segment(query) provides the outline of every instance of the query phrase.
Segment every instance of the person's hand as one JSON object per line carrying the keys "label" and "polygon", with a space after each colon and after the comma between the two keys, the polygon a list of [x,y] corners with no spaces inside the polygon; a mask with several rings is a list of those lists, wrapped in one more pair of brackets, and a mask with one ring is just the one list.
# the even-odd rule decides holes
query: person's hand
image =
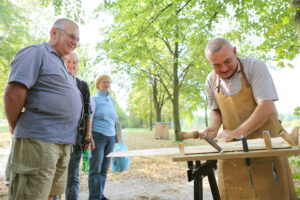
{"label": "person's hand", "polygon": [[212,127],[207,127],[204,131],[204,135],[206,135],[210,137],[212,139],[213,139],[217,136],[218,132],[218,130],[216,128]]}
{"label": "person's hand", "polygon": [[220,138],[224,138],[226,142],[229,142],[233,140],[233,139],[238,137],[235,130],[223,130],[219,136]]}
{"label": "person's hand", "polygon": [[91,149],[94,150],[95,148],[95,143],[92,136],[91,141]]}
{"label": "person's hand", "polygon": [[90,146],[93,151],[95,148],[95,143],[92,136],[88,137],[89,138],[86,137],[90,142],[86,144],[85,143],[84,149],[87,150]]}
{"label": "person's hand", "polygon": [[91,145],[93,141],[94,142],[91,134],[86,134],[85,139],[85,143],[84,150],[86,150],[91,146],[93,145]]}

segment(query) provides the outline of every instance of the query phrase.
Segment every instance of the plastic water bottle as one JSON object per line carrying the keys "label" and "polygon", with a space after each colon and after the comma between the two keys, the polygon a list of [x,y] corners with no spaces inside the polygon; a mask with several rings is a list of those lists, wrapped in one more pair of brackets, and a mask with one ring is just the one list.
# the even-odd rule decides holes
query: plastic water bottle
{"label": "plastic water bottle", "polygon": [[91,155],[91,151],[90,148],[88,149],[83,151],[82,167],[82,171],[85,172],[89,172],[89,167]]}

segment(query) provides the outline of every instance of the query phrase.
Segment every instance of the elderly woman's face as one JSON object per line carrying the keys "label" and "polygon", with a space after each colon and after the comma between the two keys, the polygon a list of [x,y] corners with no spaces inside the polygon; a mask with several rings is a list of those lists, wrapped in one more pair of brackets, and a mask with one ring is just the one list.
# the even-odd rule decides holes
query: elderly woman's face
{"label": "elderly woman's face", "polygon": [[111,83],[110,79],[106,78],[107,79],[103,79],[99,82],[98,87],[98,89],[102,91],[103,92],[108,92],[110,88],[110,83]]}
{"label": "elderly woman's face", "polygon": [[66,57],[65,58],[64,63],[67,68],[68,72],[72,74],[73,76],[77,76],[76,75],[78,71],[78,64],[77,59],[73,56],[68,56]]}

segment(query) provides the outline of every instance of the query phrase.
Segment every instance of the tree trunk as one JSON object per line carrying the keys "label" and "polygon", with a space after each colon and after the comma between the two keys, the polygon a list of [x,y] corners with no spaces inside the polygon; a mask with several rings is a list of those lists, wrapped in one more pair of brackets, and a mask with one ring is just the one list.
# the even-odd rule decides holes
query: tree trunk
{"label": "tree trunk", "polygon": [[208,127],[208,119],[207,110],[207,106],[205,106],[205,126]]}
{"label": "tree trunk", "polygon": [[299,42],[300,40],[300,10],[297,10],[296,12],[295,19],[295,23],[296,29],[298,36]]}
{"label": "tree trunk", "polygon": [[[205,103],[204,109],[205,107],[205,126],[208,127],[208,121],[207,108],[208,107]],[[205,97],[206,102],[207,101],[207,97]]]}
{"label": "tree trunk", "polygon": [[158,106],[154,109],[156,109],[156,122],[161,122],[162,121],[161,118],[161,113],[162,107]]}
{"label": "tree trunk", "polygon": [[175,42],[175,47],[173,59],[173,98],[173,114],[174,126],[175,138],[177,142],[179,139],[179,135],[181,130],[180,126],[179,107],[179,89],[178,70],[178,42]]}
{"label": "tree trunk", "polygon": [[153,91],[153,99],[155,107],[156,115],[156,122],[161,122],[161,112],[163,103],[160,104],[159,99],[158,101],[158,96],[157,81],[155,78],[153,81],[152,89]]}
{"label": "tree trunk", "polygon": [[152,95],[151,86],[149,89],[149,99],[150,109],[149,124],[149,128],[151,132],[152,130],[152,122],[153,124],[152,119],[153,114],[152,107]]}
{"label": "tree trunk", "polygon": [[[295,22],[296,29],[298,36],[299,42],[300,40],[300,10],[296,10],[296,13],[294,18]],[[295,8],[300,8],[300,0],[293,0],[292,3],[292,7]]]}

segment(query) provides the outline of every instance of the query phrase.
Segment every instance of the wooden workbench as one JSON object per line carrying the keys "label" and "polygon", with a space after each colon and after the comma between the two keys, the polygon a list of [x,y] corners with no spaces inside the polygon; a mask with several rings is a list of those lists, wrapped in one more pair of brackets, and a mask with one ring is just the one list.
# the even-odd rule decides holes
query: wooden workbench
{"label": "wooden workbench", "polygon": [[[286,155],[296,155],[300,154],[300,150],[299,146],[293,146],[293,148],[281,137],[269,138],[269,150],[266,150],[266,144],[263,138],[253,139],[247,140],[249,152],[243,152],[243,146],[241,141],[229,142],[218,142],[217,144],[221,147],[224,152],[219,152],[210,145],[194,146],[188,146],[180,149],[178,148],[166,148],[154,149],[132,150],[117,152],[113,152],[108,155],[108,157],[119,157],[142,156],[175,155],[171,158],[175,162],[188,162],[188,181],[194,181],[194,200],[203,200],[202,189],[202,179],[207,176],[208,178],[212,194],[214,200],[220,200],[220,197],[214,171],[217,167],[217,160],[222,159],[247,158],[254,157],[266,157]],[[200,160],[206,160],[203,162]],[[298,133],[295,137],[297,138]]]}
{"label": "wooden workbench", "polygon": [[178,156],[173,157],[172,160],[175,162],[189,161],[202,160],[209,160],[230,159],[238,158],[263,157],[281,156],[286,155],[296,155],[300,154],[300,148],[294,149],[289,148],[287,149],[275,149],[270,151],[266,150],[255,150],[247,152],[238,151],[236,152],[213,153],[194,154]]}
{"label": "wooden workbench", "polygon": [[243,152],[242,141],[230,142],[221,142],[217,143],[224,151],[224,153],[220,153],[210,145],[194,146],[186,146],[184,149],[184,155],[180,155],[179,148],[164,148],[152,149],[136,150],[132,150],[117,152],[113,152],[108,155],[108,157],[120,157],[143,156],[151,156],[170,155],[174,155],[173,161],[177,162],[181,161],[196,160],[226,159],[236,158],[255,157],[264,157],[280,155],[296,155],[300,154],[300,148],[291,148],[289,144],[280,137],[275,137],[277,138],[272,138],[272,146],[273,150],[267,151],[265,145],[264,141],[262,138],[250,140],[249,138],[248,142],[249,152]]}

